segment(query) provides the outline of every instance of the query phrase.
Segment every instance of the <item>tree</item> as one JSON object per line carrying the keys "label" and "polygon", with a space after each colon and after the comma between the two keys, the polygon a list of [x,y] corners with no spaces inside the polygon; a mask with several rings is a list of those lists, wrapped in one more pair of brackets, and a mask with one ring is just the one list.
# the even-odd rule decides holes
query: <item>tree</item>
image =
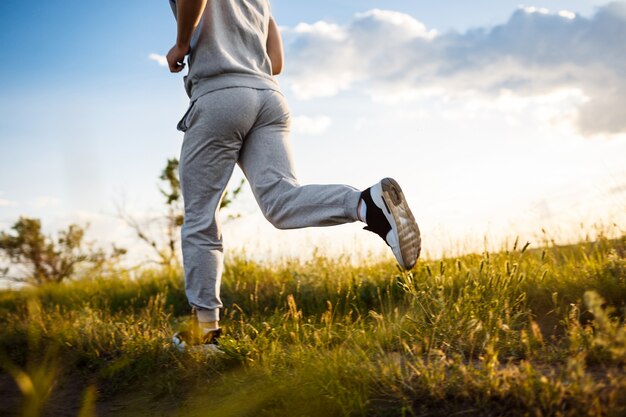
{"label": "tree", "polygon": [[[118,217],[125,221],[135,232],[136,236],[153,249],[158,258],[157,264],[167,268],[179,267],[178,246],[180,234],[180,228],[184,222],[184,211],[178,171],[179,162],[177,158],[167,159],[167,163],[159,178],[163,183],[158,189],[165,198],[166,214],[142,223],[132,216],[126,213],[122,207],[118,204]],[[231,191],[225,190],[220,203],[219,210],[224,209],[230,206],[241,193],[245,182],[243,178],[236,188]],[[150,225],[155,222],[164,236],[155,238],[155,232],[150,232]],[[234,219],[240,217],[239,215],[230,215],[228,219]]]}
{"label": "tree", "polygon": [[15,282],[23,282],[35,285],[40,285],[54,282],[59,283],[76,275],[78,266],[88,267],[87,273],[99,271],[109,262],[116,260],[126,253],[125,249],[113,246],[112,254],[107,254],[102,249],[94,250],[91,244],[84,241],[86,227],[84,228],[74,224],[69,225],[67,229],[59,231],[56,241],[50,237],[44,236],[41,230],[41,220],[33,218],[22,217],[12,226],[13,234],[0,231],[0,252],[4,254],[15,268],[19,268],[17,275],[9,275],[9,267],[0,270],[2,277]]}

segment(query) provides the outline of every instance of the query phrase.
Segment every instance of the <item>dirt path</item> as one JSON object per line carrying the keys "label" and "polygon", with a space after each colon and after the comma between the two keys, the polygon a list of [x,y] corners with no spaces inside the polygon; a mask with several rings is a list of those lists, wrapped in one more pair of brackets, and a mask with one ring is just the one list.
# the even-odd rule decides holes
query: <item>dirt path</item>
{"label": "dirt path", "polygon": [[[96,402],[96,416],[101,417],[116,417],[146,415],[157,417],[172,416],[182,404],[182,400],[178,401],[170,398],[158,397],[148,392],[142,392],[139,386],[127,392],[121,392],[110,398],[98,392]],[[84,400],[84,394],[89,385],[89,381],[85,377],[64,375],[56,381],[50,397],[45,406],[43,416],[48,417],[77,417]],[[20,417],[22,413],[23,396],[12,377],[5,373],[0,373],[0,417]]]}

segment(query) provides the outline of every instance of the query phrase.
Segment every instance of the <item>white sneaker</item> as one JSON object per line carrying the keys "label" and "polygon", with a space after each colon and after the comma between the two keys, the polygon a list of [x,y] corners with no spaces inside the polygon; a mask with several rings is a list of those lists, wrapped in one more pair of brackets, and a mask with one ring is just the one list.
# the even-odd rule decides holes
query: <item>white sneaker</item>
{"label": "white sneaker", "polygon": [[391,178],[385,178],[378,183],[362,192],[361,197],[366,205],[366,221],[367,225],[364,229],[378,234],[390,247],[399,264],[406,270],[412,269],[416,263],[421,251],[421,238],[419,228],[398,183]]}
{"label": "white sneaker", "polygon": [[201,336],[195,331],[184,331],[175,333],[172,337],[171,341],[173,346],[180,352],[188,351],[192,352],[219,353],[225,353],[220,349],[218,340],[221,335],[221,329],[217,329],[208,332],[207,334]]}

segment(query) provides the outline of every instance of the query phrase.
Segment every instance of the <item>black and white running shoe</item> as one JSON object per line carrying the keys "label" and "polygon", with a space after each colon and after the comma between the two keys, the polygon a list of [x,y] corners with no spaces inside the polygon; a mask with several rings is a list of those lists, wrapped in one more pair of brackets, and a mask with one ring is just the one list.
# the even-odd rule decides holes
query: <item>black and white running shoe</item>
{"label": "black and white running shoe", "polygon": [[393,178],[385,178],[378,183],[362,192],[361,197],[366,205],[366,221],[367,225],[364,229],[378,234],[390,247],[400,266],[407,270],[411,270],[416,263],[421,251],[421,238],[419,228],[398,183]]}
{"label": "black and white running shoe", "polygon": [[221,329],[215,329],[217,330],[212,330],[201,336],[197,332],[189,330],[190,331],[183,331],[175,333],[172,338],[172,343],[178,351],[183,352],[188,350],[192,352],[199,351],[209,353],[223,353],[219,346],[219,342],[218,340],[221,334]]}
{"label": "black and white running shoe", "polygon": [[198,312],[196,308],[192,306],[190,319],[183,328],[184,329],[172,335],[171,343],[178,351],[182,352],[188,350],[193,352],[198,351],[210,353],[224,353],[219,347],[219,339],[222,334],[222,328],[206,330],[200,323],[198,319]]}

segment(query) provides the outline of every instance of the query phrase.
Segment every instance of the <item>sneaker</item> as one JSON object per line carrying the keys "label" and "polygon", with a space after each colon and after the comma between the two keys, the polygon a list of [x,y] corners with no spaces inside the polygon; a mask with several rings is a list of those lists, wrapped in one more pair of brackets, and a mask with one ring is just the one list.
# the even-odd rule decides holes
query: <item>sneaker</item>
{"label": "sneaker", "polygon": [[191,322],[189,326],[186,330],[175,333],[172,338],[172,343],[176,349],[182,352],[188,349],[192,351],[219,352],[222,353],[222,350],[220,349],[218,340],[222,333],[222,328],[212,329],[207,332],[202,329],[198,321],[196,308],[192,306],[191,317]]}
{"label": "sneaker", "polygon": [[172,338],[172,343],[177,350],[181,352],[188,350],[192,352],[199,351],[210,353],[223,353],[219,346],[219,342],[218,340],[221,335],[221,328],[209,331],[205,334],[201,336],[199,329],[183,331],[175,333]]}
{"label": "sneaker", "polygon": [[400,266],[407,270],[412,269],[416,263],[421,251],[421,240],[419,228],[398,183],[390,178],[385,178],[378,183],[362,192],[361,197],[366,205],[366,221],[367,225],[364,229],[378,234],[390,247]]}

